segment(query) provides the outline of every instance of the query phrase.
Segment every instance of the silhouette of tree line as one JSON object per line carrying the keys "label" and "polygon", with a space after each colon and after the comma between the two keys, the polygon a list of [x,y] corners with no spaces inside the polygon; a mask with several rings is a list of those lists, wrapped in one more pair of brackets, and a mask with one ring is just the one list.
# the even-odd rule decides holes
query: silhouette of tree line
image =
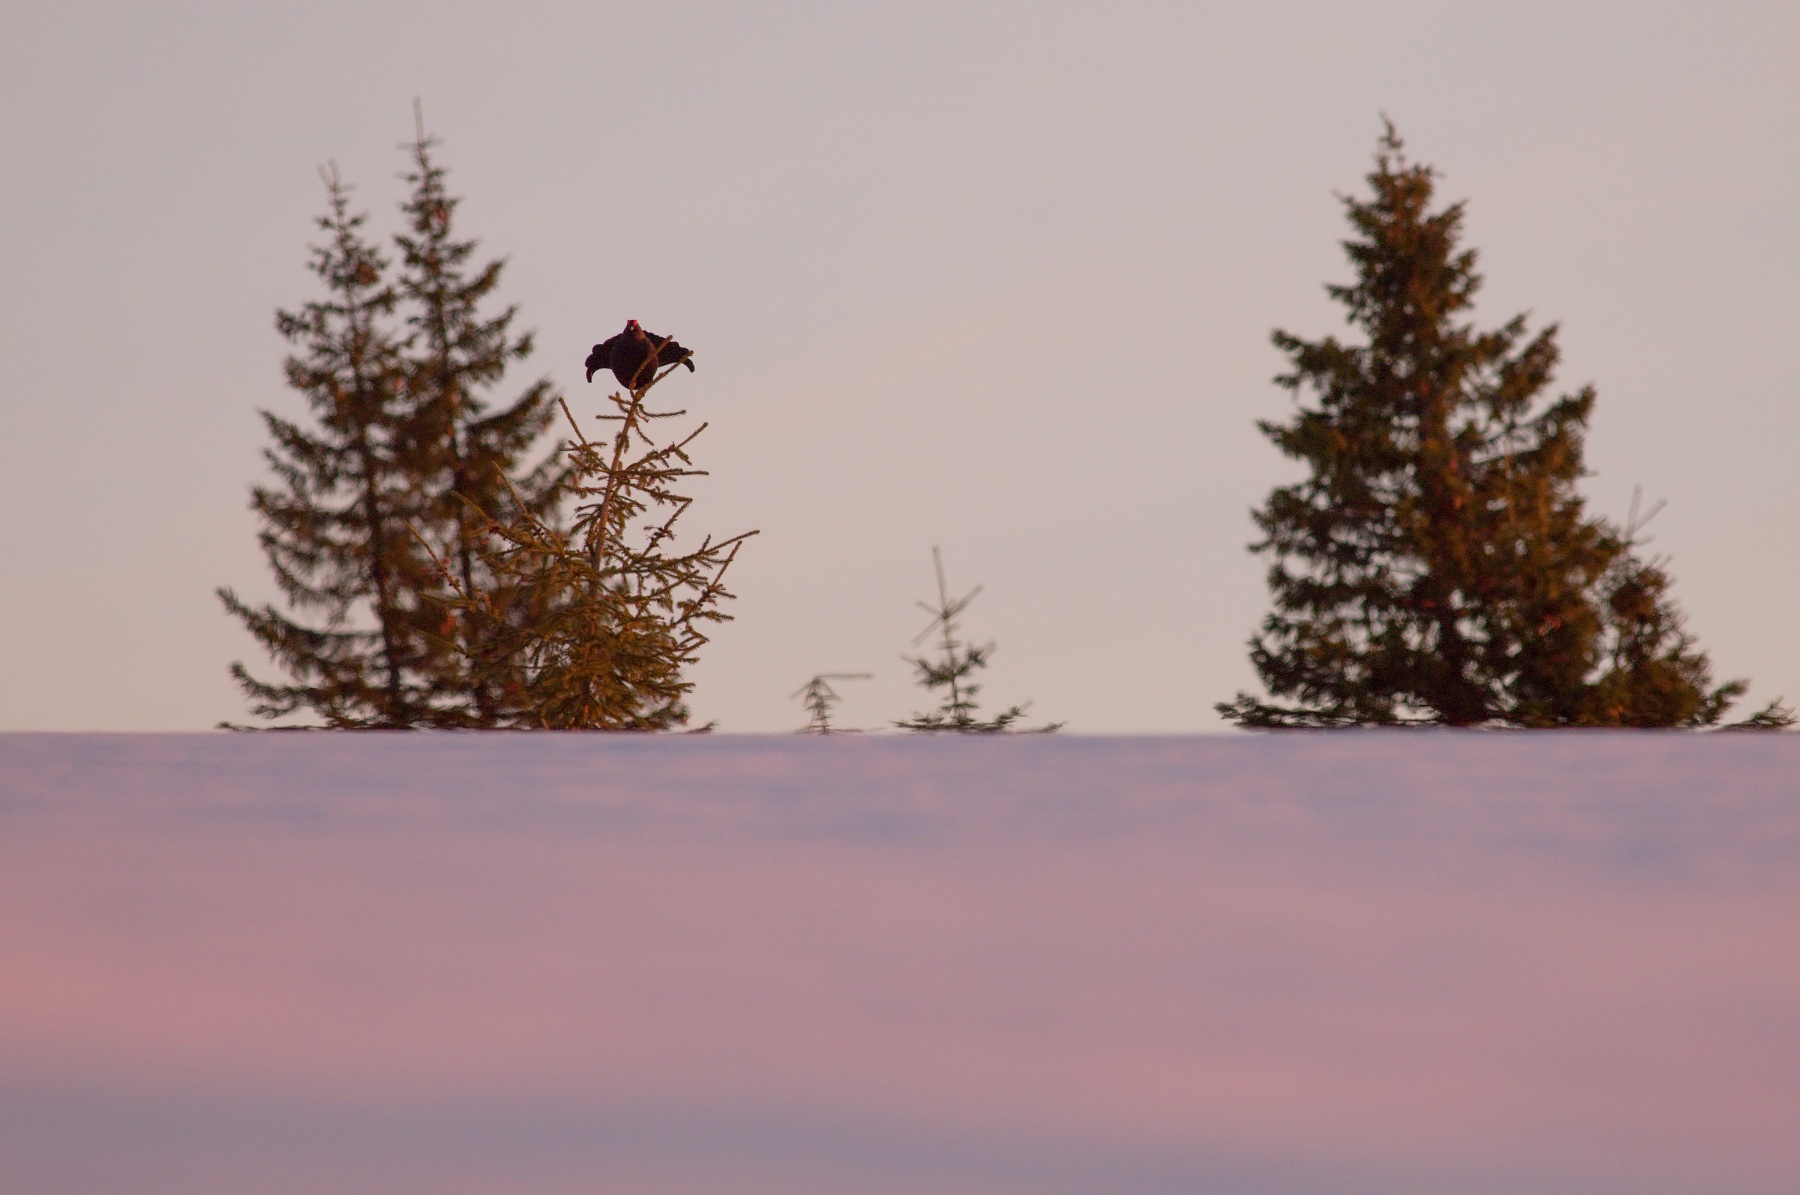
{"label": "silhouette of tree line", "polygon": [[[724,614],[724,575],[751,531],[676,550],[697,429],[661,431],[687,412],[651,409],[650,390],[694,354],[632,321],[587,358],[587,377],[609,368],[623,387],[608,397],[610,434],[590,439],[545,377],[496,405],[506,368],[531,354],[531,334],[512,331],[517,307],[491,310],[504,262],[474,262],[477,243],[454,233],[455,199],[419,119],[394,262],[369,240],[335,169],[326,171],[327,207],[310,264],[324,295],[275,321],[292,348],[285,376],[311,407],[310,425],[264,411],[271,481],[252,490],[262,546],[288,609],[220,597],[287,676],[268,682],[232,666],[257,718],[343,728],[671,729],[688,723],[689,668]],[[1292,419],[1258,427],[1307,473],[1254,511],[1273,606],[1248,646],[1267,697],[1242,692],[1217,710],[1243,728],[1311,728],[1426,724],[1459,727],[1790,727],[1795,715],[1778,700],[1735,724],[1723,720],[1748,682],[1717,682],[1672,596],[1667,562],[1649,556],[1637,507],[1623,525],[1589,513],[1577,488],[1595,389],[1553,396],[1558,327],[1531,332],[1523,315],[1488,330],[1471,321],[1478,254],[1461,246],[1464,203],[1434,206],[1435,171],[1410,159],[1389,123],[1362,197],[1345,197],[1352,281],[1326,287],[1357,335],[1315,340],[1274,332],[1290,369],[1275,380],[1296,397]],[[975,678],[995,648],[960,640],[957,619],[978,590],[952,601],[939,559],[930,635],[940,639],[936,658],[905,657],[940,706],[893,725],[919,732],[994,733],[1017,729],[1024,705],[980,717]],[[833,731],[834,681],[866,674],[820,674],[800,690],[813,732]],[[528,459],[560,409],[570,431],[546,456]]]}

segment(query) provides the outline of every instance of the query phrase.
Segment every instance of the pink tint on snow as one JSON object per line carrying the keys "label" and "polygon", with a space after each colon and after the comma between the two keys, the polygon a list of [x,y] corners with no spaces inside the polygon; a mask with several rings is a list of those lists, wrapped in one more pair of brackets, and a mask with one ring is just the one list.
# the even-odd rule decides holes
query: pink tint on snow
{"label": "pink tint on snow", "polygon": [[[403,1108],[458,1104],[650,1109],[675,1122],[729,1108],[913,1135],[885,1150],[930,1152],[934,1141],[1038,1142],[1081,1149],[1101,1188],[1113,1154],[1173,1159],[1167,1182],[1139,1176],[1136,1189],[1350,1190],[1362,1176],[1388,1190],[1779,1190],[1800,1168],[1800,888],[1796,745],[1629,736],[893,742],[497,740],[234,739],[110,740],[105,759],[64,759],[80,739],[0,740],[0,942],[0,1086],[146,1100],[246,1099]],[[638,1146],[629,1163],[535,1156],[510,1189],[660,1191],[919,1189],[903,1175],[926,1166],[936,1190],[1044,1189],[1003,1162],[841,1157],[803,1144],[737,1154],[724,1138],[714,1151]],[[447,1189],[426,1172],[383,1190]],[[1299,1159],[1315,1179],[1257,1175]],[[337,769],[308,784],[318,753],[338,753]]]}

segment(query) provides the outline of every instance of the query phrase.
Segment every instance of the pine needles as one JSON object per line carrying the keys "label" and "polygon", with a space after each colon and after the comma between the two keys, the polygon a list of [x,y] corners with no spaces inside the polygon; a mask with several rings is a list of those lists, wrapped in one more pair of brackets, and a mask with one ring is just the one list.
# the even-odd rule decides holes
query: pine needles
{"label": "pine needles", "polygon": [[646,403],[647,395],[672,367],[638,389],[609,396],[615,412],[599,417],[619,425],[610,439],[589,440],[563,404],[575,439],[564,447],[567,491],[577,509],[567,529],[548,521],[517,499],[501,518],[480,511],[484,535],[476,550],[491,583],[480,590],[464,586],[447,560],[440,563],[450,596],[444,603],[469,630],[460,637],[472,677],[491,681],[500,692],[502,725],[556,729],[662,730],[684,725],[688,719],[686,667],[694,663],[712,625],[730,620],[720,604],[732,597],[723,580],[740,547],[755,530],[718,540],[707,534],[691,551],[673,550],[679,523],[693,500],[680,492],[682,480],[702,475],[688,451],[707,425],[663,439],[651,433],[657,422],[684,416],[686,411],[654,411]]}

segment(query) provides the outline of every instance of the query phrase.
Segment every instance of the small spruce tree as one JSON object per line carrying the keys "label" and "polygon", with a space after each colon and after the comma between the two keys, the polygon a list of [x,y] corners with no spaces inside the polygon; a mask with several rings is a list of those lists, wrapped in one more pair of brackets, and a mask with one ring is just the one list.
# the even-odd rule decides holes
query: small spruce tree
{"label": "small spruce tree", "polygon": [[[1458,726],[1713,726],[1746,687],[1742,681],[1713,684],[1708,659],[1684,630],[1664,567],[1637,555],[1637,519],[1624,528],[1588,514],[1577,488],[1594,389],[1545,400],[1559,356],[1555,325],[1529,336],[1522,314],[1496,329],[1479,330],[1468,319],[1480,279],[1475,251],[1459,248],[1464,204],[1432,210],[1434,171],[1407,161],[1391,123],[1379,146],[1368,199],[1344,198],[1355,236],[1345,244],[1356,278],[1327,288],[1365,342],[1309,341],[1277,330],[1272,339],[1293,367],[1276,382],[1299,396],[1316,396],[1287,423],[1258,424],[1283,453],[1307,465],[1307,478],[1275,490],[1254,519],[1264,536],[1251,549],[1275,558],[1267,577],[1275,605],[1251,643],[1251,660],[1277,704],[1244,693],[1217,707],[1223,716],[1249,728],[1424,723]],[[1778,701],[1750,720],[1755,725],[1784,725],[1793,718]]]}
{"label": "small spruce tree", "polygon": [[847,729],[834,726],[831,721],[832,712],[841,698],[829,682],[833,680],[870,679],[871,673],[852,674],[817,674],[789,697],[800,698],[809,715],[808,724],[800,732],[822,734],[845,733]]}
{"label": "small spruce tree", "polygon": [[[960,641],[957,619],[983,588],[978,586],[959,599],[950,600],[939,549],[934,546],[933,553],[939,592],[938,604],[916,603],[933,619],[914,641],[915,648],[935,633],[940,638],[938,659],[901,656],[915,668],[918,682],[927,692],[942,691],[940,708],[894,723],[899,728],[925,732],[996,733],[1010,730],[1024,715],[1030,703],[1013,706],[989,719],[978,718],[977,696],[981,687],[972,677],[987,666],[996,645],[992,642],[978,646]],[[1047,733],[1059,729],[1062,723],[1052,723],[1036,729]]]}
{"label": "small spruce tree", "polygon": [[292,679],[284,683],[257,680],[240,661],[230,669],[258,716],[273,720],[300,712],[330,727],[404,728],[430,719],[433,699],[428,632],[437,613],[418,598],[432,583],[432,564],[408,536],[408,522],[421,516],[417,479],[410,456],[406,372],[389,322],[398,298],[384,277],[388,262],[361,234],[367,216],[350,212],[350,190],[332,166],[324,173],[329,211],[316,222],[326,236],[313,250],[311,268],[326,294],[295,312],[277,312],[276,327],[296,350],[284,362],[287,384],[304,396],[317,422],[310,428],[265,410],[261,414],[273,444],[263,452],[277,483],[253,488],[252,506],[264,524],[259,539],[278,584],[293,611],[317,614],[306,623],[269,605],[250,607],[225,587],[219,597]]}
{"label": "small spruce tree", "polygon": [[610,441],[589,441],[562,403],[574,436],[564,447],[567,491],[578,506],[568,528],[547,520],[517,497],[502,510],[480,511],[479,568],[491,581],[474,589],[464,585],[454,561],[440,558],[449,608],[474,626],[459,641],[469,677],[499,689],[499,725],[556,729],[665,730],[683,726],[690,716],[685,699],[693,687],[684,670],[697,661],[709,625],[731,620],[720,604],[734,596],[723,586],[726,573],[750,531],[717,541],[707,534],[692,551],[671,551],[678,523],[693,501],[678,491],[683,479],[705,474],[694,467],[688,449],[707,425],[659,444],[651,432],[656,421],[684,416],[686,411],[653,411],[645,404],[649,391],[675,367],[671,366],[636,390],[610,395],[616,413],[599,417],[619,424]]}

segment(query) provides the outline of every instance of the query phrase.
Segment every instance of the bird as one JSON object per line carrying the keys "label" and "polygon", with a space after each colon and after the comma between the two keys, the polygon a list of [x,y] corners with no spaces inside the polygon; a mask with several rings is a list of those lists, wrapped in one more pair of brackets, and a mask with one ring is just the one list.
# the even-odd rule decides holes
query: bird
{"label": "bird", "polygon": [[619,382],[629,389],[636,390],[651,380],[660,365],[679,363],[694,371],[692,353],[674,340],[647,333],[635,319],[630,319],[622,332],[594,346],[585,362],[587,382],[591,383],[594,372],[610,368]]}

